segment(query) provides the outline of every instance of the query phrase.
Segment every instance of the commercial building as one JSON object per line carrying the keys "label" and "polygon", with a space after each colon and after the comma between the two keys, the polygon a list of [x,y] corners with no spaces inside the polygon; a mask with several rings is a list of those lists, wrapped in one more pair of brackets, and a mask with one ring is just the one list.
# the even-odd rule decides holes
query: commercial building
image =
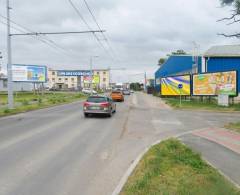
{"label": "commercial building", "polygon": [[164,64],[163,63],[155,73],[155,90],[159,92],[160,92],[160,84],[161,78],[178,75],[188,74],[195,73],[201,73],[202,71],[202,58],[199,56],[194,58],[193,56],[189,55],[171,55]]}
{"label": "commercial building", "polygon": [[[32,83],[20,82],[13,82],[13,91],[32,91],[34,87]],[[0,90],[1,92],[9,90],[8,89],[8,80],[6,75],[2,74],[0,74]]]}
{"label": "commercial building", "polygon": [[218,46],[213,46],[202,55],[204,56],[194,57],[186,55],[174,55],[170,56],[166,62],[162,65],[159,68],[155,73],[155,90],[160,92],[161,88],[161,78],[172,76],[187,74],[198,73],[211,73],[218,72],[237,71],[237,84],[238,92],[240,92],[240,45],[222,45]]}
{"label": "commercial building", "polygon": [[240,92],[240,45],[224,45],[220,46],[214,46],[212,47],[204,53],[203,57],[204,57],[203,63],[204,69],[205,67],[206,72],[210,73],[213,72],[219,72],[236,70],[238,75],[238,92]]}
{"label": "commercial building", "polygon": [[[88,74],[92,73],[88,70],[58,70],[48,69],[48,86],[51,90],[51,88],[56,89],[66,89],[79,90],[83,88],[90,88],[91,82],[91,76]],[[93,84],[94,88],[98,89],[102,89],[104,90],[109,88],[110,86],[110,74],[109,69],[96,69],[94,70],[93,71]],[[62,73],[66,73],[67,74],[62,74]]]}

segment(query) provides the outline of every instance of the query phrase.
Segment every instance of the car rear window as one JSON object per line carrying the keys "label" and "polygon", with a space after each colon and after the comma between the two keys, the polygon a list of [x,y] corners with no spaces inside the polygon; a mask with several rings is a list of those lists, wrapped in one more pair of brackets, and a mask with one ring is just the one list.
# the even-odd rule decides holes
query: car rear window
{"label": "car rear window", "polygon": [[121,94],[121,92],[112,92],[112,94]]}
{"label": "car rear window", "polygon": [[107,98],[105,97],[89,97],[87,100],[87,102],[91,102],[96,103],[106,102],[107,100]]}

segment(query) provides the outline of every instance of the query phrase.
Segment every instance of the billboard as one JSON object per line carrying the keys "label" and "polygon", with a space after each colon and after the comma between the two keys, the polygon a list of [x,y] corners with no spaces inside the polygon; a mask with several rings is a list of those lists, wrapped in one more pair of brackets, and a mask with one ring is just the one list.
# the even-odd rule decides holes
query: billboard
{"label": "billboard", "polygon": [[237,95],[237,72],[235,71],[229,71],[227,72],[223,72],[209,73],[203,74],[193,75],[193,95],[226,95],[233,96]]}
{"label": "billboard", "polygon": [[[100,76],[98,75],[94,75],[93,78],[92,83],[95,84],[99,84],[100,82]],[[90,84],[91,82],[91,76],[84,76],[83,78],[83,82],[86,84]]]}
{"label": "billboard", "polygon": [[47,70],[46,66],[30,65],[25,65],[15,64],[13,65],[12,66],[12,78],[14,82],[27,82],[42,83],[47,82]]}
{"label": "billboard", "polygon": [[75,71],[69,70],[60,70],[57,72],[58,76],[89,76],[91,75],[91,71],[89,70],[73,70]]}
{"label": "billboard", "polygon": [[[177,76],[162,78],[161,81],[161,95],[170,96],[188,95],[192,94],[191,93],[191,80],[190,75],[184,75],[182,76]],[[178,87],[181,83],[182,89],[179,89]]]}

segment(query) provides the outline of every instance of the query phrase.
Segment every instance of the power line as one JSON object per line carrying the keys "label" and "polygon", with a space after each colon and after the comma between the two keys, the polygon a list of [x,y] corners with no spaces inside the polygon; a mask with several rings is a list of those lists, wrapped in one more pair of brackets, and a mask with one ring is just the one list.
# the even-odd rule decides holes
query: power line
{"label": "power line", "polygon": [[[41,37],[31,36],[34,38],[42,42],[47,44],[52,47],[50,44],[52,44],[55,48],[63,50],[67,52],[69,52],[68,50],[64,48],[59,45],[54,41],[46,37],[42,36]],[[20,27],[21,29],[11,26],[11,28],[12,28],[18,31],[23,33],[28,32],[35,33],[32,30],[20,24],[19,24],[12,20],[9,21],[16,26]],[[4,16],[0,14],[0,18],[1,17],[6,20],[8,19]],[[7,25],[6,22],[5,25]],[[49,43],[49,44],[47,43],[48,41]],[[24,31],[22,30],[23,29],[24,29]]]}
{"label": "power line", "polygon": [[[47,45],[55,50],[57,50],[63,52],[63,54],[69,57],[73,57],[70,55],[75,55],[75,54],[63,47],[59,45],[54,41],[50,39],[45,36],[44,36],[39,33],[41,35],[37,36],[36,37],[36,33],[30,29],[20,24],[19,24],[12,20],[10,20],[11,23],[15,25],[15,27],[11,25],[11,29],[13,29],[24,34],[28,34],[26,32],[29,32],[33,34],[31,35],[30,33],[29,35],[33,38]],[[0,18],[1,17],[6,20],[8,19],[4,16],[0,14]],[[2,24],[7,25],[7,23],[1,22]],[[25,30],[22,30],[23,29]]]}
{"label": "power line", "polygon": [[[76,12],[80,18],[91,32],[92,30],[92,29],[85,19],[84,18],[77,7],[76,6],[72,1],[73,0],[68,0],[70,4]],[[111,59],[114,60],[110,53],[109,52],[102,43],[95,33],[93,33],[93,34],[95,38],[99,44],[105,51],[106,53],[110,54]]]}
{"label": "power line", "polygon": [[[83,0],[88,10],[97,26],[100,31],[101,29],[101,28],[98,22],[97,21],[97,20],[87,1],[85,0]],[[102,35],[108,46],[112,52],[114,55],[115,53],[108,39],[104,33],[103,31],[102,34]]]}
{"label": "power line", "polygon": [[[65,53],[70,51],[68,51],[64,48],[61,48],[63,47],[57,45],[54,41],[46,39],[46,40],[40,38],[33,35],[31,35],[31,37],[47,45],[52,48],[56,51],[57,49],[60,53],[60,51],[63,52],[64,52],[64,54],[70,57],[71,56],[67,54],[69,53]],[[21,29],[17,27],[11,26],[11,29],[13,29],[19,32],[24,33],[26,32]],[[7,25],[7,23],[0,21],[0,23],[4,24],[2,25]]]}
{"label": "power line", "polygon": [[41,32],[25,33],[12,34],[10,35],[19,36],[33,35],[37,36],[42,35],[55,35],[70,34],[79,34],[88,33],[92,33],[103,32],[102,30],[100,31],[74,31],[58,32]]}

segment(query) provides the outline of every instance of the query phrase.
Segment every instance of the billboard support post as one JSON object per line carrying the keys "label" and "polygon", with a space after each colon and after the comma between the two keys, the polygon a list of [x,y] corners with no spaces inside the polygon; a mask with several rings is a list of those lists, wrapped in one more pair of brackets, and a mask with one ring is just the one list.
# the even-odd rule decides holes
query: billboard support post
{"label": "billboard support post", "polygon": [[182,93],[180,88],[180,108],[182,105]]}
{"label": "billboard support post", "polygon": [[179,84],[178,87],[180,94],[180,108],[182,105],[182,92],[183,84]]}

